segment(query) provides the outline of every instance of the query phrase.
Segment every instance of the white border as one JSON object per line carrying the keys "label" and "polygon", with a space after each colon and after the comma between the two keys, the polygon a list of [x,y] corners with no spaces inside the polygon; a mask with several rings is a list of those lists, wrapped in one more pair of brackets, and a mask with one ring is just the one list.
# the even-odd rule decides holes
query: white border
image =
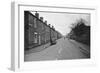
{"label": "white border", "polygon": [[[16,3],[12,3],[12,32],[13,30],[12,35],[12,56],[13,54],[12,59],[12,61],[11,68],[16,71],[20,70],[24,70],[39,69],[55,68],[58,67],[56,68],[66,67],[64,68],[68,67],[79,66],[95,65],[96,57],[95,58],[96,54],[96,49],[93,48],[95,48],[93,44],[92,42],[91,44],[91,59],[86,59],[82,60],[84,59],[78,60],[71,60],[55,61],[41,61],[37,62],[39,61],[35,62],[24,62],[24,37],[23,39],[24,35],[24,10],[35,10],[39,11],[37,10],[41,11],[39,10],[44,11],[54,11],[59,12],[63,11],[64,12],[85,13],[90,13],[91,15],[91,28],[94,24],[95,26],[96,20],[95,22],[96,16],[96,9],[95,7],[91,7],[87,8],[85,5],[85,7],[81,6],[75,6],[71,5],[73,6],[69,5],[71,6],[68,5],[67,7],[51,6],[46,6],[34,5],[30,3],[29,4],[14,2]],[[92,33],[91,34],[95,33],[94,32],[92,27],[91,30]],[[91,43],[93,40],[91,38]],[[94,37],[90,37],[92,38]]]}

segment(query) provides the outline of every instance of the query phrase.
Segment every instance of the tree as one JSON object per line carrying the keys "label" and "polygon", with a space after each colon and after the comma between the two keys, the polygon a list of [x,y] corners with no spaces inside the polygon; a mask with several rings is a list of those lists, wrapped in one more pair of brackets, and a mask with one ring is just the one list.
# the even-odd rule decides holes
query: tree
{"label": "tree", "polygon": [[73,24],[71,28],[71,33],[70,31],[71,35],[70,37],[74,38],[73,39],[87,44],[90,45],[90,26],[88,26],[86,25],[86,21],[83,19],[78,20],[76,23]]}

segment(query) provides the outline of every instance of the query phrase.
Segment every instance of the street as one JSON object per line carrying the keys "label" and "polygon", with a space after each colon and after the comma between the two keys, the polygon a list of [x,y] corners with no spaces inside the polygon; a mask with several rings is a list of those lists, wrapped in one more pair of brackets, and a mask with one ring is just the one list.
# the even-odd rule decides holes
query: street
{"label": "street", "polygon": [[36,61],[51,60],[60,60],[75,59],[79,59],[90,58],[90,47],[75,41],[67,38],[62,38],[56,41],[58,42],[54,45],[50,46],[43,50],[38,52],[25,54],[24,59],[26,61]]}

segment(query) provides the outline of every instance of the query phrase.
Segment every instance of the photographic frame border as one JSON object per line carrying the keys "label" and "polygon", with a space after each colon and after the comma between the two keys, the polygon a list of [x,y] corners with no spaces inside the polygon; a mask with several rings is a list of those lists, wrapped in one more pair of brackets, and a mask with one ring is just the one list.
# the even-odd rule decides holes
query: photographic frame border
{"label": "photographic frame border", "polygon": [[[28,62],[27,64],[22,61],[23,59],[22,57],[25,55],[21,52],[24,51],[20,49],[21,43],[23,44],[22,40],[20,39],[24,38],[20,35],[23,34],[20,32],[23,32],[23,28],[22,27],[24,26],[19,25],[22,23],[20,23],[22,15],[20,13],[21,9],[22,9],[22,11],[26,9],[26,11],[28,7],[30,9],[28,10],[35,8],[33,7],[44,8],[50,8],[52,10],[53,7],[54,9],[58,8],[56,9],[67,10],[68,8],[69,12],[70,12],[70,11],[75,13],[75,11],[78,12],[82,13],[81,12],[85,13],[85,12],[90,14],[92,16],[91,23],[90,21],[91,25],[91,42],[94,40],[93,37],[93,33],[95,33],[94,30],[92,30],[93,29],[95,28],[92,27],[96,22],[96,7],[83,6],[79,6],[79,7],[75,5],[65,6],[67,7],[54,6],[50,6],[38,5],[34,5],[31,3],[26,3],[16,2],[12,2],[11,7],[12,8],[11,11],[11,69],[15,71],[25,70],[29,69],[28,70],[32,69],[30,70],[35,69],[45,69],[47,67],[51,68],[51,67],[55,68],[56,67],[74,67],[72,66],[76,67],[75,66],[95,65],[96,57],[95,58],[96,54],[96,49],[94,49],[94,44],[92,42],[91,44],[91,59],[86,59],[82,60],[84,59],[80,60],[81,59],[76,60],[72,59],[74,60],[67,60],[51,61],[43,61],[39,62],[41,61],[37,62],[39,61],[35,62],[37,61],[33,62]],[[21,8],[20,8],[21,6],[25,8]],[[41,67],[38,67],[39,66]]]}

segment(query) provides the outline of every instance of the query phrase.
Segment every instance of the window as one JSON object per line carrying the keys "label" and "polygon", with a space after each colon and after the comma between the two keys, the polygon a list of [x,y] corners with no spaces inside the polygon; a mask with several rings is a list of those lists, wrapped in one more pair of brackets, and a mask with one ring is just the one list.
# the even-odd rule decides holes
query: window
{"label": "window", "polygon": [[44,28],[44,24],[42,24],[42,31]]}
{"label": "window", "polygon": [[29,27],[32,27],[32,24],[29,24]]}
{"label": "window", "polygon": [[36,18],[34,18],[34,28],[38,27],[37,26],[36,22]]}
{"label": "window", "polygon": [[37,32],[34,32],[34,43],[37,43],[37,39],[38,41],[37,36]]}

